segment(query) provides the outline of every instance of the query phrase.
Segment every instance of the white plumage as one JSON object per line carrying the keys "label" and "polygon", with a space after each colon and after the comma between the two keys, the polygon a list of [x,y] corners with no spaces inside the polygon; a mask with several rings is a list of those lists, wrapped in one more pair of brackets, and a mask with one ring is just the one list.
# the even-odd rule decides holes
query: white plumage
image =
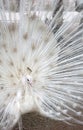
{"label": "white plumage", "polygon": [[[19,120],[22,114],[34,111],[38,112],[42,115],[49,117],[56,120],[61,120],[68,123],[78,123],[83,124],[83,24],[81,21],[82,17],[81,13],[71,11],[70,13],[68,11],[67,11],[65,16],[60,13],[63,9],[63,4],[58,12],[55,15],[52,20],[52,9],[53,5],[48,4],[50,1],[46,3],[46,1],[40,1],[42,0],[36,2],[27,0],[20,0],[19,16],[19,20],[15,14],[12,19],[12,15],[11,9],[16,14],[17,9],[16,3],[12,3],[8,0],[6,1],[0,0],[0,19],[1,17],[0,24],[0,126],[2,130],[8,130],[12,128]],[[48,23],[47,25],[41,17],[45,11],[44,19],[49,14],[51,15],[48,19]],[[69,15],[70,14],[71,18],[70,20],[64,18]],[[63,18],[63,22],[57,30],[57,25],[62,22]],[[75,17],[78,16],[78,19]]]}

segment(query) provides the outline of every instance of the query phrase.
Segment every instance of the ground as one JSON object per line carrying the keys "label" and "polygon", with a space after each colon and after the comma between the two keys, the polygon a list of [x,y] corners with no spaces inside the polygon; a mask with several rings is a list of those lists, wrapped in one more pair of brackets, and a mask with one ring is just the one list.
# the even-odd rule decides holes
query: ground
{"label": "ground", "polygon": [[[23,115],[23,125],[24,129],[22,130],[83,130],[83,126],[79,125],[75,126],[71,126],[61,122],[52,120],[49,119],[38,115],[39,114],[31,113],[29,114]],[[18,130],[18,128],[16,127],[12,130]]]}

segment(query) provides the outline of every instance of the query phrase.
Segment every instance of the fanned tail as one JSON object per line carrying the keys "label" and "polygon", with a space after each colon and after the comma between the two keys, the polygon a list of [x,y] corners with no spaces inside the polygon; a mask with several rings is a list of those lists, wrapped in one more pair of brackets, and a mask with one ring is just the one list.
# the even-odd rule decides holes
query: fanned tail
{"label": "fanned tail", "polygon": [[[83,125],[83,16],[82,7],[80,10],[80,3],[75,4],[75,1],[71,1],[67,4],[67,0],[58,0],[54,1],[48,0],[16,0],[0,0],[0,49],[1,47],[0,54],[0,95],[2,100],[0,104],[0,126],[4,129],[8,130],[12,128],[19,119],[22,113],[23,112],[27,112],[32,111],[32,108],[37,109],[36,111],[43,115],[51,118],[56,120],[60,120],[70,124],[78,123]],[[27,96],[29,100],[32,99],[32,101],[27,101]],[[21,95],[19,95],[19,90],[21,90]],[[7,103],[5,100],[7,94]],[[32,104],[35,104],[35,107],[32,107]],[[29,108],[31,104],[31,111]],[[27,87],[25,86],[27,81]],[[22,105],[24,105],[22,110]],[[21,126],[18,127],[21,129]],[[31,103],[28,105],[26,104]]]}

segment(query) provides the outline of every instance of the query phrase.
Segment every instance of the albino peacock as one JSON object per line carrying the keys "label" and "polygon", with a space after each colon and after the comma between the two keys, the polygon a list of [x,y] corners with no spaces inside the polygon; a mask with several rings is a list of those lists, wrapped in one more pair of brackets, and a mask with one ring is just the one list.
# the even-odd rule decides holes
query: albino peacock
{"label": "albino peacock", "polygon": [[[74,0],[67,3],[67,0],[63,0],[63,4],[60,0],[52,1],[54,0],[22,0],[18,1],[14,0],[0,0],[0,130],[11,130],[14,125],[18,122],[22,114],[30,112],[35,111],[39,113],[44,116],[46,116],[52,119],[59,120],[63,121],[67,123],[76,123],[83,124],[83,17],[82,13],[76,5]],[[61,3],[59,8],[59,2]],[[22,128],[19,126],[20,130]]]}

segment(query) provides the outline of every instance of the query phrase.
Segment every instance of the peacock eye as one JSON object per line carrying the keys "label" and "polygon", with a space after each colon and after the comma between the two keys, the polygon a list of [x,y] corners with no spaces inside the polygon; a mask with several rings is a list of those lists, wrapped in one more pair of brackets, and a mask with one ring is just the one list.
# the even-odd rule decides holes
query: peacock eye
{"label": "peacock eye", "polygon": [[28,82],[31,80],[27,79]]}

